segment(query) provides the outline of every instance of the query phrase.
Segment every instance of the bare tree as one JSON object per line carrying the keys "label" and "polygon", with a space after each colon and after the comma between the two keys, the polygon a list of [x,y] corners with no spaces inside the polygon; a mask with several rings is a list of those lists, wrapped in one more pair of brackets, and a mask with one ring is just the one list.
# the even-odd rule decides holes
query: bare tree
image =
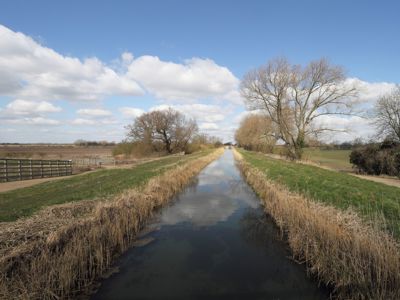
{"label": "bare tree", "polygon": [[267,152],[272,152],[273,148],[276,143],[276,139],[275,139],[273,134],[275,130],[274,125],[271,119],[263,114],[257,113],[259,114],[251,114],[246,116],[241,122],[239,127],[235,133],[235,139],[239,146],[246,148],[244,149],[253,150]]}
{"label": "bare tree", "polygon": [[163,144],[166,152],[171,153],[184,150],[193,135],[198,131],[198,127],[196,121],[171,108],[167,110],[158,110],[146,113],[135,119],[134,123],[127,126],[128,132],[128,138],[134,141],[140,141],[146,144],[152,145],[156,150],[159,143]]}
{"label": "bare tree", "polygon": [[379,135],[391,138],[400,142],[400,86],[397,86],[392,92],[380,98],[375,105],[374,110],[374,123],[378,130]]}
{"label": "bare tree", "polygon": [[350,114],[351,106],[350,97],[356,96],[356,89],[352,87],[347,87],[344,83],[345,78],[343,68],[330,65],[328,61],[324,59],[310,62],[307,66],[292,65],[284,58],[279,58],[271,61],[265,65],[251,71],[245,75],[241,83],[241,93],[249,110],[259,109],[265,112],[278,127],[276,138],[283,140],[288,150],[288,154],[293,158],[301,158],[303,147],[308,136],[317,135],[325,131],[334,129],[316,125],[315,120],[323,115],[342,114]]}

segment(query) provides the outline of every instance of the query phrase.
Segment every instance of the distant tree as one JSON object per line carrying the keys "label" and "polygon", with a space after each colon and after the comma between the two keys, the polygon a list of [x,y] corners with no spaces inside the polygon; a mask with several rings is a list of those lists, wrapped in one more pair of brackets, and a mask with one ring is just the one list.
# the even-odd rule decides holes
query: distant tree
{"label": "distant tree", "polygon": [[167,110],[158,110],[146,113],[135,119],[134,123],[127,126],[128,132],[127,137],[133,141],[139,141],[146,144],[152,145],[156,151],[161,143],[164,147],[165,151],[168,153],[183,151],[193,136],[198,131],[198,127],[196,121],[171,108]]}
{"label": "distant tree", "polygon": [[220,138],[218,137],[209,135],[205,133],[196,133],[192,138],[190,144],[186,147],[185,152],[188,153],[192,153],[198,151],[202,149],[213,147],[218,147],[222,146],[222,142]]}
{"label": "distant tree", "polygon": [[349,114],[351,106],[350,97],[356,96],[356,91],[354,87],[348,87],[344,85],[345,76],[342,67],[330,65],[327,60],[323,59],[311,62],[305,66],[293,65],[284,58],[273,60],[262,66],[247,73],[241,83],[241,93],[249,110],[263,110],[277,127],[276,138],[283,140],[290,156],[294,158],[301,158],[303,148],[308,136],[316,136],[322,132],[334,129],[330,127],[318,126],[315,120],[323,115],[342,114]]}
{"label": "distant tree", "polygon": [[378,135],[380,136],[387,137],[394,140],[400,141],[400,86],[397,86],[392,92],[379,98],[374,108],[374,121],[375,125],[378,130]]}
{"label": "distant tree", "polygon": [[244,118],[241,122],[239,127],[235,133],[235,139],[239,146],[243,147],[246,149],[251,150],[268,152],[272,152],[274,146],[276,142],[273,123],[271,119],[262,114],[250,114]]}

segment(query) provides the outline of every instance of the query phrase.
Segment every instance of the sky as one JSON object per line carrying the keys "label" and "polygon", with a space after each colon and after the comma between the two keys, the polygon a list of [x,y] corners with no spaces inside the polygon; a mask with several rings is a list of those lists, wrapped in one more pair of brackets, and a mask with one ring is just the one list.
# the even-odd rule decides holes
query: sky
{"label": "sky", "polygon": [[[346,71],[347,81],[357,84],[359,91],[358,105],[367,112],[380,96],[391,91],[400,81],[399,1],[253,1],[151,1],[37,1],[1,0],[0,16],[0,142],[36,142],[69,143],[78,139],[120,141],[126,136],[125,126],[144,112],[172,107],[196,119],[201,131],[220,137],[230,142],[241,119],[247,112],[239,91],[240,79],[249,71],[275,58],[285,56],[291,63],[304,65],[313,60],[325,57],[333,64],[343,66]],[[347,141],[359,136],[367,139],[375,134],[369,120],[356,116],[348,117],[328,116],[319,121],[324,124],[349,131],[326,136],[327,140]]]}

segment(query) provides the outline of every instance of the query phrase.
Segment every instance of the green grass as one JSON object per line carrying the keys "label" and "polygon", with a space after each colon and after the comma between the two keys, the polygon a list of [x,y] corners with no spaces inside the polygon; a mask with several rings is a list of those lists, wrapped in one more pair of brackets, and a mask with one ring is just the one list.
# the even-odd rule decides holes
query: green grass
{"label": "green grass", "polygon": [[291,162],[273,159],[260,154],[239,149],[245,160],[266,174],[268,178],[285,186],[291,191],[302,194],[312,199],[329,204],[341,209],[352,207],[363,217],[369,220],[375,220],[376,215],[383,215],[387,223],[387,229],[391,232],[398,238],[400,237],[400,189],[398,188],[358,178],[348,174],[328,170],[313,166],[298,164]]}
{"label": "green grass", "polygon": [[95,198],[103,199],[118,193],[127,188],[138,187],[147,182],[150,178],[160,174],[175,166],[209,153],[213,150],[208,150],[184,156],[172,156],[141,164],[128,169],[116,169],[102,170],[55,181],[47,182],[36,185],[7,192],[0,193],[0,222],[9,221],[13,221],[21,217],[29,216],[43,207],[51,205],[64,203],[81,200],[97,199]]}
{"label": "green grass", "polygon": [[353,168],[349,161],[349,157],[352,150],[323,150],[312,148],[306,148],[304,151],[303,158],[320,164],[334,169],[341,170],[349,171]]}

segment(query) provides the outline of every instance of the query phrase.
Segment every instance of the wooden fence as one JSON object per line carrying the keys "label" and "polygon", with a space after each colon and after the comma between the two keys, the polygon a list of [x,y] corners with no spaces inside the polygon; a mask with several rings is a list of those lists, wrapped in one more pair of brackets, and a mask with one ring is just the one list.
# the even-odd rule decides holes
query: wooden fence
{"label": "wooden fence", "polygon": [[0,158],[0,182],[6,182],[11,181],[33,179],[49,177],[66,176],[72,174],[72,160],[40,160],[20,159],[16,159]]}

